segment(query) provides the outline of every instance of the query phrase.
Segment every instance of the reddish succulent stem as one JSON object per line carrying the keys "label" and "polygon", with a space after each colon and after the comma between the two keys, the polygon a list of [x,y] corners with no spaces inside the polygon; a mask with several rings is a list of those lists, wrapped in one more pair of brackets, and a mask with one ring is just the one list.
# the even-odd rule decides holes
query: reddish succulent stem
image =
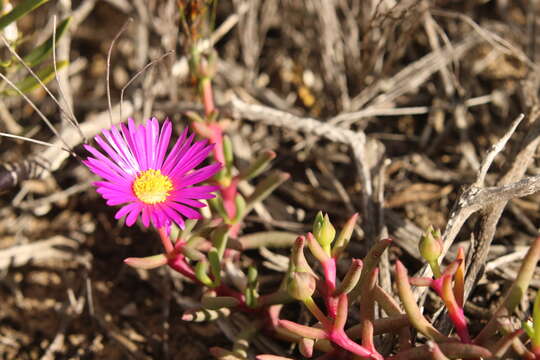
{"label": "reddish succulent stem", "polygon": [[431,282],[430,287],[441,297],[442,297],[442,293],[443,279],[444,278],[440,277],[436,279],[432,279]]}
{"label": "reddish succulent stem", "polygon": [[[219,123],[213,123],[209,121],[216,111],[213,96],[212,82],[210,77],[204,77],[200,79],[201,98],[204,108],[206,119],[204,135],[214,146],[213,151],[214,159],[224,165],[225,165],[225,158],[223,144],[223,130]],[[237,185],[239,180],[237,177],[233,177],[228,185],[218,183],[222,197],[225,210],[229,219],[233,219],[236,214],[236,209],[235,200],[237,193]],[[231,226],[230,236],[236,237],[240,226],[235,224]],[[200,127],[202,126],[195,126],[195,128]]]}
{"label": "reddish succulent stem", "polygon": [[228,186],[221,186],[220,190],[222,197],[225,210],[229,219],[233,219],[236,215],[236,209],[235,200],[237,193],[237,187],[239,179],[236,177],[234,177]]}
{"label": "reddish succulent stem", "polygon": [[540,346],[533,346],[532,345],[531,350],[534,355],[535,360],[540,360]]}
{"label": "reddish succulent stem", "polygon": [[383,357],[375,351],[373,351],[355,342],[348,337],[344,330],[345,323],[348,315],[348,298],[346,294],[342,294],[339,298],[334,298],[339,301],[337,303],[338,315],[335,320],[331,321],[325,316],[320,311],[311,298],[304,302],[305,304],[316,318],[321,322],[326,332],[326,338],[335,344],[354,354],[372,359],[383,359]]}
{"label": "reddish succulent stem", "polygon": [[449,316],[453,324],[460,339],[465,343],[471,343],[470,337],[463,309],[457,302],[451,287],[452,276],[448,275],[444,275],[436,279],[433,279],[430,286],[441,298],[444,301],[448,311]]}
{"label": "reddish succulent stem", "polygon": [[215,107],[213,98],[213,94],[211,78],[207,77],[203,77],[200,81],[200,84],[202,96],[202,100],[205,112],[206,117],[210,117],[215,110]]}
{"label": "reddish succulent stem", "polygon": [[343,330],[333,330],[328,333],[328,339],[337,345],[350,352],[357,355],[368,358],[373,359],[383,360],[383,358],[380,354],[371,352],[364,347],[358,344],[349,338]]}
{"label": "reddish succulent stem", "polygon": [[195,274],[191,266],[185,261],[185,257],[181,254],[179,253],[173,257],[168,260],[168,265],[174,270],[187,277],[193,281],[198,282],[199,282],[196,278]]}
{"label": "reddish succulent stem", "polygon": [[225,159],[223,147],[223,131],[219,124],[215,123],[207,123],[211,131],[211,136],[209,139],[210,143],[214,144],[213,153],[216,161],[220,162],[221,164],[225,164]]}
{"label": "reddish succulent stem", "polygon": [[331,318],[335,318],[337,313],[338,298],[333,295],[336,288],[336,262],[334,258],[330,258],[326,261],[322,262],[322,264],[325,280],[325,287],[326,285],[325,294],[325,302],[327,309],[328,314]]}
{"label": "reddish succulent stem", "polygon": [[160,236],[161,241],[164,248],[165,255],[168,259],[167,263],[171,268],[192,280],[197,281],[193,270],[190,265],[186,261],[184,255],[180,252],[181,244],[175,248],[169,236],[165,227],[161,227],[158,231]]}
{"label": "reddish succulent stem", "polygon": [[174,247],[165,227],[161,227],[158,231],[160,236],[161,241],[165,251],[166,256],[167,255],[172,254],[174,251]]}
{"label": "reddish succulent stem", "polygon": [[[178,242],[174,246],[165,228],[160,228],[159,231],[160,237],[165,250],[166,255],[168,259],[167,264],[174,270],[187,277],[194,282],[200,283],[200,281],[196,278],[195,273],[191,265],[187,262],[185,257],[182,253],[182,247],[185,246],[185,242]],[[228,286],[222,284],[216,288],[214,290],[218,296],[228,296],[236,298],[240,302],[239,306],[248,309],[245,303],[245,296],[241,293],[228,287]]]}

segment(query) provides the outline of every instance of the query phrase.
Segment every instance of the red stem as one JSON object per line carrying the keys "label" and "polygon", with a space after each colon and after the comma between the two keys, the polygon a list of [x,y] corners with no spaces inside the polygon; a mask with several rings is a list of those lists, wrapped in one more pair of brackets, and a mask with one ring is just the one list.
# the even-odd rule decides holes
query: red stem
{"label": "red stem", "polygon": [[450,275],[444,275],[440,277],[432,280],[431,287],[441,298],[445,303],[450,318],[455,328],[458,335],[463,342],[468,344],[472,343],[470,337],[464,313],[463,308],[459,306],[453,293],[451,286],[452,279]]}
{"label": "red stem", "polygon": [[165,226],[158,229],[161,241],[165,251],[165,254],[168,255],[172,254],[174,251],[174,247],[165,227]]}
{"label": "red stem", "polygon": [[350,352],[354,354],[372,359],[383,360],[383,358],[380,354],[371,352],[371,351],[351,340],[343,330],[334,330],[328,333],[328,339],[337,345]]}
{"label": "red stem", "polygon": [[336,288],[336,262],[334,258],[330,258],[326,261],[321,263],[323,269],[325,280],[325,284],[326,288],[324,292],[325,303],[327,308],[328,316],[332,318],[336,317],[338,305],[338,298],[332,295]]}
{"label": "red stem", "polygon": [[202,100],[204,107],[206,117],[208,117],[215,111],[215,107],[213,97],[212,83],[210,77],[203,77],[200,81],[201,90],[202,94]]}
{"label": "red stem", "polygon": [[237,193],[237,187],[239,179],[236,177],[234,177],[229,185],[225,187],[221,187],[220,191],[223,199],[223,204],[229,218],[233,220],[236,215],[236,211],[235,200]]}
{"label": "red stem", "polygon": [[185,260],[184,256],[182,254],[178,254],[174,257],[169,259],[168,261],[168,265],[174,270],[187,277],[193,281],[200,283],[199,282],[196,278],[195,274],[191,267]]}

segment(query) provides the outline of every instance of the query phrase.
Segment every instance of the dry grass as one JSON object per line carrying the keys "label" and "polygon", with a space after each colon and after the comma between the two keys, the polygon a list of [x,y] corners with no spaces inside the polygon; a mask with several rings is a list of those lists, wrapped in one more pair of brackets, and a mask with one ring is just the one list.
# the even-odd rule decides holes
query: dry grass
{"label": "dry grass", "polygon": [[[533,1],[298,0],[220,0],[216,28],[202,48],[216,47],[218,58],[215,94],[236,150],[238,167],[263,149],[273,149],[278,155],[273,167],[291,173],[292,178],[249,217],[245,232],[270,229],[306,232],[317,210],[326,210],[338,225],[357,210],[362,216],[349,252],[361,257],[370,243],[388,234],[397,240],[381,268],[381,285],[390,288],[389,264],[400,255],[412,270],[422,271],[416,248],[420,233],[430,224],[444,228],[447,248],[454,254],[456,243],[466,247],[474,260],[468,270],[471,305],[467,309],[469,317],[482,322],[485,316],[474,304],[494,303],[514,275],[525,246],[537,235],[540,216],[537,191],[540,168],[535,156],[540,136],[536,31],[540,5]],[[149,255],[160,250],[156,235],[141,228],[127,229],[113,219],[113,209],[107,208],[90,187],[88,171],[64,152],[9,139],[0,139],[0,160],[16,162],[38,156],[50,166],[38,181],[24,183],[0,197],[0,353],[2,359],[209,359],[208,346],[227,346],[245,320],[240,317],[209,324],[183,323],[179,315],[198,298],[198,290],[169,271],[135,271],[122,264],[124,257]],[[59,79],[67,106],[72,106],[87,139],[109,124],[106,88],[107,50],[125,20],[134,18],[113,48],[110,66],[113,105],[118,103],[121,90],[144,65],[174,49],[175,53],[160,60],[126,89],[121,117],[117,106],[112,118],[115,123],[130,115],[138,119],[169,116],[182,128],[187,110],[201,111],[186,60],[188,38],[180,31],[174,1],[83,0],[48,4],[18,25],[26,33],[52,32],[52,14],[75,17],[69,34],[59,42],[57,58],[71,58],[71,67]],[[28,104],[18,97],[1,97],[0,102],[0,131],[59,143]],[[30,97],[79,153],[81,138],[42,89]],[[260,335],[252,351],[286,353],[287,346]],[[507,133],[512,136],[497,156],[482,165],[488,152]],[[287,250],[262,255],[275,266]],[[508,132],[514,120],[522,112],[526,117],[514,132]],[[271,287],[281,274],[268,270],[265,278]],[[257,253],[247,252],[248,261],[263,262]],[[529,304],[525,301],[519,310],[525,317]],[[535,176],[527,182],[518,183],[525,175]],[[428,298],[427,311],[435,311]]]}

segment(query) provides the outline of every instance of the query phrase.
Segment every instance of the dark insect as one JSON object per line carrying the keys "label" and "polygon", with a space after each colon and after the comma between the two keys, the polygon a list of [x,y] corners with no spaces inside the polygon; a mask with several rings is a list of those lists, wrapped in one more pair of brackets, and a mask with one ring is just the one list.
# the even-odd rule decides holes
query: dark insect
{"label": "dark insect", "polygon": [[3,193],[18,185],[25,180],[36,179],[40,177],[47,168],[43,161],[37,158],[33,158],[17,162],[8,162],[0,163],[0,193]]}

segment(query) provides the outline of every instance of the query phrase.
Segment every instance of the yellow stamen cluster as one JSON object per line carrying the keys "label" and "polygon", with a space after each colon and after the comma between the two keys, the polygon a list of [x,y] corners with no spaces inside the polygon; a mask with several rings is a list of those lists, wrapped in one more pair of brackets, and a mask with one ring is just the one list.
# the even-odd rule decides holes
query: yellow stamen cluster
{"label": "yellow stamen cluster", "polygon": [[169,177],[161,173],[160,170],[149,169],[140,173],[133,184],[133,190],[138,199],[147,204],[152,204],[161,203],[165,201],[169,195],[169,191],[173,190],[173,185]]}

